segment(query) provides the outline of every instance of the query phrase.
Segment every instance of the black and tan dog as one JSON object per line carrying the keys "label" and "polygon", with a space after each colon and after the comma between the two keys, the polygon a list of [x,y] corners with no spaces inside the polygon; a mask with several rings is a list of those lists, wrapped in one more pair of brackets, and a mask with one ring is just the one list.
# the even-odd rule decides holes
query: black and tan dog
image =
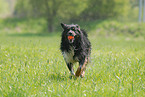
{"label": "black and tan dog", "polygon": [[[61,25],[63,29],[61,41],[61,46],[60,48],[62,52],[64,58],[66,62],[67,66],[71,73],[71,75],[73,75],[77,77],[84,77],[86,66],[90,58],[91,48],[91,44],[89,40],[88,41],[87,33],[83,30],[81,30],[79,26],[77,24],[75,25],[73,24],[69,25],[61,23]],[[77,69],[76,73],[74,73],[73,65],[75,62],[79,62],[79,67]]]}

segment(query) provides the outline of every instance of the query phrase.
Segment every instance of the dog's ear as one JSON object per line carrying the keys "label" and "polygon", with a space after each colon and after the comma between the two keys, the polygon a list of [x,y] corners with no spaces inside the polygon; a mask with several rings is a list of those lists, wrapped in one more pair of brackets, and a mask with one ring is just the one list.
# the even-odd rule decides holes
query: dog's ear
{"label": "dog's ear", "polygon": [[63,23],[61,23],[61,25],[64,30],[67,29],[67,25]]}

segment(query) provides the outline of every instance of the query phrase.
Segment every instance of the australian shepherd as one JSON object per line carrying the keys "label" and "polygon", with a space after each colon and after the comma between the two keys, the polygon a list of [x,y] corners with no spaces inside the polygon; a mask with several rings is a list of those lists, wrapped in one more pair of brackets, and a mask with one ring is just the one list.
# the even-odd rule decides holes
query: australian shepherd
{"label": "australian shepherd", "polygon": [[[69,25],[62,23],[61,24],[61,25],[63,29],[61,40],[61,44],[60,48],[62,52],[62,54],[69,70],[71,74],[71,76],[73,75],[77,77],[84,77],[85,73],[86,66],[90,59],[91,48],[91,44],[89,40],[88,39],[87,33],[83,30],[80,29],[79,25],[75,24],[75,25],[73,24]],[[79,62],[79,67],[78,67],[76,72],[74,73],[73,65],[75,62]]]}

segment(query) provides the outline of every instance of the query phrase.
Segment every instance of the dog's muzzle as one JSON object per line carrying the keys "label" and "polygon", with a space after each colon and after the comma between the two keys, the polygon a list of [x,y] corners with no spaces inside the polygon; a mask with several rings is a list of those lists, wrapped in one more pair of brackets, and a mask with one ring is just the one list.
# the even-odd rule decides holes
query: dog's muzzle
{"label": "dog's muzzle", "polygon": [[68,36],[69,43],[73,43],[75,39],[74,36]]}
{"label": "dog's muzzle", "polygon": [[67,36],[69,43],[73,43],[75,39],[75,35],[76,35],[74,31],[70,30],[68,33],[68,36]]}

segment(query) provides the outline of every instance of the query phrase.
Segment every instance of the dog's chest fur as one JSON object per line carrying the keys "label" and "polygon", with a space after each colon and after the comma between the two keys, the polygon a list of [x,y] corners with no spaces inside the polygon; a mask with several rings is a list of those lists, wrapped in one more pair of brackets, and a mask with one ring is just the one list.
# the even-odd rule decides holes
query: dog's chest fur
{"label": "dog's chest fur", "polygon": [[74,48],[72,46],[69,51],[63,51],[62,53],[64,58],[67,64],[68,63],[73,63],[78,61],[77,57],[74,57],[75,53],[74,52]]}

